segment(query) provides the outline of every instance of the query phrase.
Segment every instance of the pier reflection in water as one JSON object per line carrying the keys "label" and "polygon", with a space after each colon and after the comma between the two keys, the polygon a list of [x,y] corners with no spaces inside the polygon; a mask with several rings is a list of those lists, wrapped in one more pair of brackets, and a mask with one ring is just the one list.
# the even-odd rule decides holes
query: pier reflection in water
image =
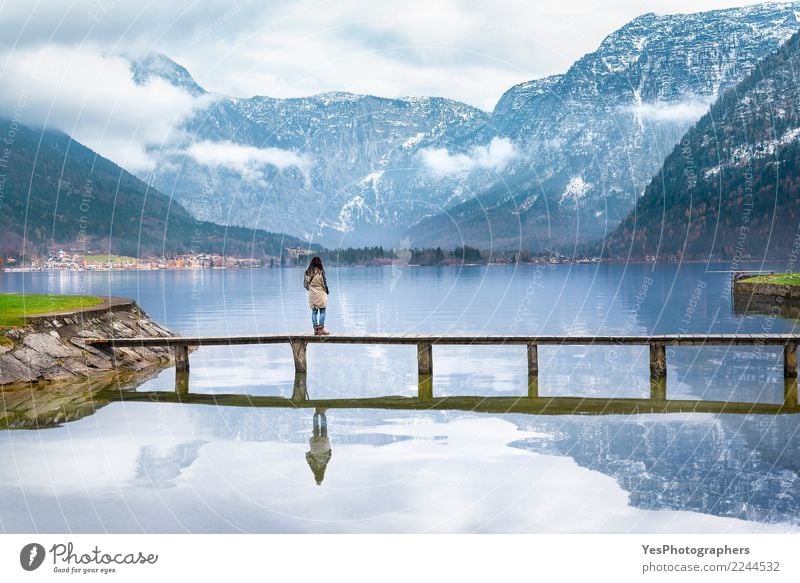
{"label": "pier reflection in water", "polygon": [[600,415],[623,414],[699,412],[708,413],[775,414],[800,412],[798,405],[798,377],[783,378],[784,388],[782,401],[775,403],[698,399],[670,399],[667,395],[667,382],[665,378],[650,380],[650,398],[619,398],[539,396],[539,379],[535,376],[528,377],[528,390],[526,396],[434,396],[432,375],[418,375],[418,397],[401,397],[395,396],[323,399],[314,399],[309,394],[306,374],[298,373],[294,378],[292,398],[226,393],[190,393],[188,374],[176,374],[175,391],[130,391],[103,393],[103,399],[114,400],[209,404],[221,406],[315,408],[319,411],[329,408],[351,408],[429,410],[454,410],[493,413],[521,413],[543,415],[576,415],[589,414]]}
{"label": "pier reflection in water", "polygon": [[[3,394],[11,428],[65,424],[42,432],[5,432],[15,445],[11,461],[6,448],[0,448],[0,463],[19,469],[0,483],[0,516],[7,531],[106,529],[110,531],[275,532],[549,531],[556,513],[562,530],[621,532],[658,529],[665,519],[677,530],[782,531],[800,528],[798,407],[796,379],[786,380],[784,403],[749,403],[670,399],[664,387],[655,387],[648,399],[539,397],[534,389],[520,397],[433,396],[430,380],[423,377],[418,396],[315,400],[300,377],[291,398],[234,394],[195,394],[190,391],[134,391],[135,379],[103,388],[93,384],[62,391],[59,400],[43,408],[36,391]],[[28,508],[9,490],[10,480],[31,481],[43,461],[58,478],[42,490],[27,484]],[[112,460],[110,468],[98,474],[89,445],[104,437],[102,457]],[[459,498],[448,500],[458,490],[485,497],[480,507]],[[120,427],[127,427],[131,438],[120,441]],[[37,444],[13,436],[35,435]],[[319,486],[320,496],[300,489]],[[655,511],[679,511],[675,515],[648,514]],[[157,500],[146,494],[158,490]]]}

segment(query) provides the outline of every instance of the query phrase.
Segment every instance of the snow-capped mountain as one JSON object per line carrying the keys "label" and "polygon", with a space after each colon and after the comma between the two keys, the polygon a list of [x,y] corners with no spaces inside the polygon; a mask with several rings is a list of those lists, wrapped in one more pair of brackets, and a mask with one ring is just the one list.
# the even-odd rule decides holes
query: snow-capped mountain
{"label": "snow-capped mountain", "polygon": [[[213,105],[194,116],[183,128],[183,143],[160,151],[158,166],[148,179],[173,195],[199,217],[236,225],[280,226],[311,241],[337,245],[358,245],[397,240],[404,229],[429,215],[470,197],[469,189],[459,194],[440,182],[422,167],[417,152],[432,145],[452,147],[459,142],[468,142],[472,134],[487,122],[489,114],[460,102],[436,97],[389,99],[334,91],[304,98],[278,99],[266,97],[217,99]],[[474,184],[488,183],[477,173],[471,178]],[[170,79],[178,78],[170,68]]]}
{"label": "snow-capped mountain", "polygon": [[196,83],[189,72],[184,68],[163,54],[157,53],[149,53],[142,57],[131,61],[131,72],[133,80],[139,85],[143,85],[156,78],[164,80],[174,86],[182,89],[193,96],[202,96],[207,92]]}
{"label": "snow-capped mountain", "polygon": [[760,62],[753,72],[734,88],[724,93],[711,109],[682,139],[637,203],[635,209],[606,240],[608,254],[619,257],[635,256],[720,257],[731,260],[735,267],[742,259],[772,257],[784,259],[797,255],[800,214],[800,69],[800,34],[796,34],[776,52]]}
{"label": "snow-capped mountain", "polygon": [[[800,27],[796,18],[800,3],[761,5],[695,14],[639,17],[606,38],[597,51],[581,58],[565,74],[524,83],[509,89],[491,114],[458,102],[435,97],[394,99],[339,93],[292,99],[222,97],[187,121],[181,144],[162,149],[156,170],[146,178],[205,220],[290,232],[327,245],[395,244],[406,234],[411,245],[490,245],[542,248],[601,238],[624,218],[682,135],[700,118],[720,91],[738,82]],[[132,67],[139,83],[158,75],[196,95],[201,89],[182,68],[161,56],[136,62]]]}
{"label": "snow-capped mountain", "polygon": [[523,246],[569,248],[579,242],[602,238],[625,217],[681,137],[705,112],[720,92],[741,80],[763,59],[800,28],[797,18],[798,4],[767,4],[687,15],[642,15],[607,37],[596,51],[581,58],[565,74],[524,83],[511,88],[498,103],[488,124],[497,134],[513,141],[522,155],[504,171],[504,184],[497,184],[493,192],[476,192],[480,199],[449,210],[447,217],[433,217],[414,228],[412,240],[455,243],[464,235],[474,244],[502,246],[523,239]]}

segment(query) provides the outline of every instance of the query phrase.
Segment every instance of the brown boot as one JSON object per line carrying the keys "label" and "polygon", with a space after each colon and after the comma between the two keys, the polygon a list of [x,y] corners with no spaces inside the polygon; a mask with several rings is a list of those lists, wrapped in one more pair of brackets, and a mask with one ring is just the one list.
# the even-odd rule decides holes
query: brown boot
{"label": "brown boot", "polygon": [[330,335],[330,333],[329,332],[325,330],[324,326],[319,326],[319,331],[318,329],[317,335]]}
{"label": "brown boot", "polygon": [[314,335],[320,335],[320,331],[322,327],[317,325],[318,326],[314,326]]}

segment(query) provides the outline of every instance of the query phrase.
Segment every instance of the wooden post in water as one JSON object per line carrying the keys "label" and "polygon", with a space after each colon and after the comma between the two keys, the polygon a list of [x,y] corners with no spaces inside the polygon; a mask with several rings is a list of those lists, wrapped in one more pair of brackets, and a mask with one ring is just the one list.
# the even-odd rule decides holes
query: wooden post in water
{"label": "wooden post in water", "polygon": [[656,401],[665,401],[667,393],[666,388],[666,376],[658,377],[653,377],[651,373],[650,384],[650,399]]}
{"label": "wooden post in water", "polygon": [[529,377],[534,376],[538,376],[538,346],[535,344],[527,344],[528,369],[528,373]]}
{"label": "wooden post in water", "polygon": [[421,400],[429,400],[433,398],[433,374],[418,374],[418,398]]}
{"label": "wooden post in water", "polygon": [[306,373],[307,371],[306,349],[307,345],[305,341],[301,340],[291,340],[291,345],[294,361],[296,373]]}
{"label": "wooden post in water", "polygon": [[175,391],[178,396],[185,396],[189,394],[189,376],[188,371],[182,371],[176,370],[175,383]]}
{"label": "wooden post in water", "polygon": [[528,398],[532,398],[535,399],[539,397],[538,386],[538,375],[528,375]]}
{"label": "wooden post in water", "polygon": [[655,379],[665,378],[667,370],[666,365],[666,346],[662,343],[649,343],[649,356],[650,378]]}
{"label": "wooden post in water", "polygon": [[418,371],[418,375],[433,375],[432,365],[433,363],[432,350],[432,344],[427,342],[417,343]]}
{"label": "wooden post in water", "polygon": [[183,373],[188,374],[189,370],[189,347],[186,345],[176,345],[173,350],[176,369],[176,374]]}
{"label": "wooden post in water", "polygon": [[796,409],[798,406],[798,378],[796,377],[784,377],[784,406]]}
{"label": "wooden post in water", "polygon": [[784,377],[788,378],[797,377],[797,344],[790,342],[784,345]]}
{"label": "wooden post in water", "polygon": [[296,373],[294,379],[294,384],[293,388],[292,401],[300,402],[308,400],[307,381],[307,377],[305,373]]}

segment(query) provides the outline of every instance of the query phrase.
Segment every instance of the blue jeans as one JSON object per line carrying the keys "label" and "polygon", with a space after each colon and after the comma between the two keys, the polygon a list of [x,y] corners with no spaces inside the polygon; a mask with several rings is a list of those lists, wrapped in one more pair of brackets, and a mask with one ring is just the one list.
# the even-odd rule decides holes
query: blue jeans
{"label": "blue jeans", "polygon": [[326,312],[326,308],[312,308],[312,322],[313,326],[324,326]]}

